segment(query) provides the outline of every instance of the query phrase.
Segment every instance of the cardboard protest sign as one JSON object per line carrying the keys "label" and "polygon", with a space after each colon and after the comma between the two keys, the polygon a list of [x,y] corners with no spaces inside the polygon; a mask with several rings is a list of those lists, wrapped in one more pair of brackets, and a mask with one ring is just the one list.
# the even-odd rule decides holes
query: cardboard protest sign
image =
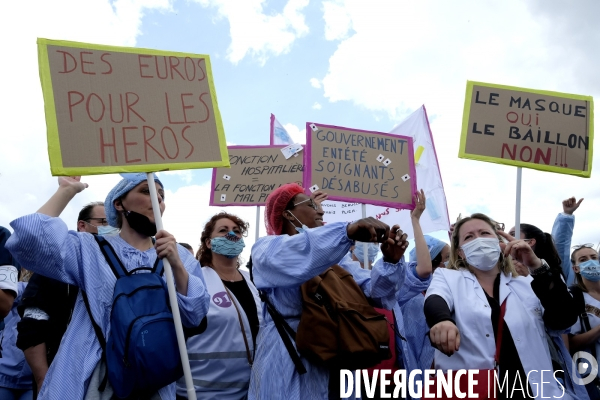
{"label": "cardboard protest sign", "polygon": [[416,178],[412,138],[398,135],[352,129],[315,123],[306,123],[307,145],[305,151],[304,185],[311,192],[322,190],[328,194],[330,200],[334,200],[410,209],[414,209],[414,194],[416,190]]}
{"label": "cardboard protest sign", "polygon": [[592,165],[593,123],[593,98],[589,96],[577,95],[474,82],[468,81],[465,101],[459,157],[579,176],[590,177]]}
{"label": "cardboard protest sign", "polygon": [[302,186],[303,170],[302,152],[297,156],[286,159],[281,150],[286,147],[285,145],[277,146],[268,146],[228,146],[230,168],[213,168],[211,195],[209,205],[214,206],[263,206],[269,194],[274,190],[284,184],[295,182]]}
{"label": "cardboard protest sign", "polygon": [[228,166],[227,147],[214,87],[209,56],[146,49],[117,47],[42,39],[38,39],[39,68],[44,98],[50,163],[53,175],[85,175],[124,172],[140,172]]}

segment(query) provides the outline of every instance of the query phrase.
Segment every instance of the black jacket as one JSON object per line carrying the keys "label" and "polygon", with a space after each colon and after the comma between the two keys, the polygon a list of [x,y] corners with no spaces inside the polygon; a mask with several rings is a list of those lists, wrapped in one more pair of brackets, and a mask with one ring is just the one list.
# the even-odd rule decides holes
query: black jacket
{"label": "black jacket", "polygon": [[[28,285],[23,293],[21,302],[18,307],[18,312],[22,318],[17,327],[18,332],[17,347],[24,350],[42,343],[46,343],[48,364],[50,365],[56,354],[62,338],[69,324],[79,289],[75,286],[60,282],[36,273],[32,275]],[[23,318],[23,314],[26,308],[39,308],[49,315],[49,320],[38,320],[30,318]]]}

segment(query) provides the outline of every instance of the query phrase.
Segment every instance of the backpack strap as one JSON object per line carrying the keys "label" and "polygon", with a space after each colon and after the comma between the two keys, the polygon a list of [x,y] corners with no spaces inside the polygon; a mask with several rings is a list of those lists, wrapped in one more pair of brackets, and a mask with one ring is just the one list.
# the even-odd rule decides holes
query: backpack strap
{"label": "backpack strap", "polygon": [[98,388],[101,393],[105,390],[108,378],[108,368],[106,362],[106,341],[101,329],[93,317],[89,303],[89,300],[85,291],[81,290],[82,295],[84,303],[94,330],[101,347],[102,351],[101,358],[101,362],[105,362],[105,374]]}
{"label": "backpack strap", "polygon": [[590,324],[588,315],[585,308],[585,302],[582,289],[576,285],[572,285],[569,289],[572,294],[573,298],[575,301],[577,311],[579,315],[582,332],[586,332],[591,330],[591,326]]}
{"label": "backpack strap", "polygon": [[126,270],[121,261],[110,244],[103,236],[99,235],[94,235],[95,240],[98,242],[100,249],[105,257],[107,262],[117,279],[125,276],[129,275],[128,271]]}
{"label": "backpack strap", "polygon": [[[269,313],[284,344],[297,371],[300,375],[305,374],[307,371],[302,362],[299,354],[293,344],[291,339],[295,339],[296,333],[289,325],[269,300],[267,295],[263,291],[258,290],[260,298],[264,302]],[[252,261],[251,256],[246,266],[249,270],[251,280],[254,284],[253,276]]]}
{"label": "backpack strap", "polygon": [[153,273],[157,273],[160,277],[161,276],[164,274],[164,266],[163,259],[160,259],[157,255],[157,258],[153,267],[152,270]]}
{"label": "backpack strap", "polygon": [[[127,276],[128,274],[121,261],[116,254],[113,248],[103,236],[97,235],[93,235],[98,244],[107,262],[117,279],[123,276]],[[106,340],[99,325],[96,322],[91,311],[89,300],[85,291],[81,290],[84,303],[97,338],[102,349],[101,360],[105,365],[105,374],[98,388],[101,393],[105,390],[108,380],[108,367],[106,361]]]}

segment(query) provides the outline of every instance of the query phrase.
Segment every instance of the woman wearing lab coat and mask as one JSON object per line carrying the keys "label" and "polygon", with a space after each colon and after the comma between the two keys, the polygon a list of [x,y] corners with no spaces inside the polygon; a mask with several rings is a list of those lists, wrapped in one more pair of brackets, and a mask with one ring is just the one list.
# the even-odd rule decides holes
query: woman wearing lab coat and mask
{"label": "woman wearing lab coat and mask", "polygon": [[[525,241],[516,239],[503,232],[497,232],[491,220],[485,214],[474,214],[457,222],[452,237],[450,261],[447,269],[437,269],[428,290],[424,309],[430,329],[430,339],[436,348],[435,367],[445,372],[466,369],[481,369],[479,376],[481,394],[493,393],[493,375],[487,372],[496,368],[499,372],[498,381],[505,386],[502,390],[496,388],[499,398],[533,398],[542,397],[571,398],[553,377],[553,369],[545,337],[545,329],[562,330],[569,328],[577,318],[573,301],[560,275],[552,272],[545,261],[537,257]],[[528,267],[532,278],[517,276],[510,257]],[[498,235],[505,237],[510,243],[500,245]],[[486,382],[486,376],[491,376],[489,392]]]}

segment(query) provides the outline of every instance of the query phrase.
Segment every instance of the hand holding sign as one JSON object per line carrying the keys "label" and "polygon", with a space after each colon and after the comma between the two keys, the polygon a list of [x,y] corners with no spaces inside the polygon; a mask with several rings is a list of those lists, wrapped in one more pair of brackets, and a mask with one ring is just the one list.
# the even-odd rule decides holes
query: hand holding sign
{"label": "hand holding sign", "polygon": [[321,203],[326,200],[327,200],[328,196],[328,194],[320,190],[319,190],[312,193],[312,196],[315,202],[318,206],[322,208]]}
{"label": "hand holding sign", "polygon": [[59,188],[64,189],[70,189],[75,191],[76,194],[84,190],[88,187],[88,184],[81,182],[81,176],[62,176],[58,178]]}

